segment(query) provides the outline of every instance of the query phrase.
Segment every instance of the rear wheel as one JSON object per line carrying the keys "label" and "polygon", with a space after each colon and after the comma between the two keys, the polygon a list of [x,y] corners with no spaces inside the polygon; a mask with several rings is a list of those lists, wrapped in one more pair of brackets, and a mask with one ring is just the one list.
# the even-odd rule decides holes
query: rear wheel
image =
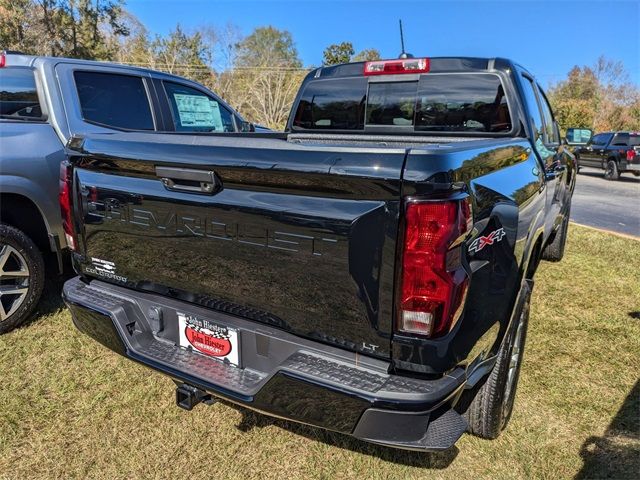
{"label": "rear wheel", "polygon": [[475,389],[475,396],[464,413],[468,423],[469,432],[482,438],[495,439],[508,424],[512,413],[522,361],[529,315],[530,297],[530,292],[528,292],[517,320],[506,337],[498,353],[498,359],[491,373],[483,384]]}
{"label": "rear wheel", "polygon": [[28,318],[37,304],[42,293],[44,281],[44,263],[41,253],[31,239],[18,229],[4,224],[0,224],[0,335],[17,327]]}
{"label": "rear wheel", "polygon": [[605,167],[605,173],[604,177],[609,180],[618,180],[620,176],[620,174],[616,160],[610,159],[607,163]]}

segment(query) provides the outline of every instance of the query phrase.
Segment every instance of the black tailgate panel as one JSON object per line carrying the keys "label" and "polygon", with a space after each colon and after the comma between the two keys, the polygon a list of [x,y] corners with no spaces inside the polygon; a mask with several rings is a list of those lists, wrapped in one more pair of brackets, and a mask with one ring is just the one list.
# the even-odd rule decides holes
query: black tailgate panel
{"label": "black tailgate panel", "polygon": [[[369,354],[388,358],[393,304],[393,279],[403,150],[359,149],[293,146],[282,140],[260,140],[267,148],[192,146],[168,147],[154,153],[154,159],[138,160],[151,151],[142,144],[129,144],[125,156],[122,147],[98,141],[91,156],[80,159],[76,172],[78,201],[83,205],[81,249],[87,258],[82,267],[85,274],[144,290],[154,291],[276,326],[303,336]],[[214,170],[223,187],[214,196],[167,191],[153,172],[156,165]]]}

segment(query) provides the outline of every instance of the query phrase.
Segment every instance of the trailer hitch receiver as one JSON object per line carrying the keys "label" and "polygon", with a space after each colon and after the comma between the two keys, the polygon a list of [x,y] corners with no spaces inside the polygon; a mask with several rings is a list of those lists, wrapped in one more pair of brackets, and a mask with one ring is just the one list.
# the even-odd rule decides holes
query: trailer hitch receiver
{"label": "trailer hitch receiver", "polygon": [[189,411],[199,403],[204,403],[211,406],[215,401],[211,395],[202,390],[187,384],[180,384],[176,389],[176,402],[177,406]]}

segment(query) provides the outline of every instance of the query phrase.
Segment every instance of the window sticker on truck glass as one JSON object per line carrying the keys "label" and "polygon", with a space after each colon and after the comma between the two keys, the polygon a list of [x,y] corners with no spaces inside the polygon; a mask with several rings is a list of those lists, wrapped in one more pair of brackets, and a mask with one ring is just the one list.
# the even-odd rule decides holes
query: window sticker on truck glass
{"label": "window sticker on truck glass", "polygon": [[190,348],[201,354],[223,360],[228,360],[231,364],[239,366],[239,338],[238,331],[234,329],[216,324],[204,319],[189,315],[178,313],[179,329],[180,335],[179,346],[185,348]]}
{"label": "window sticker on truck glass", "polygon": [[175,93],[174,98],[177,106],[180,122],[183,127],[195,127],[208,128],[218,131],[222,131],[223,127],[219,104],[205,96],[201,95],[192,95]]}

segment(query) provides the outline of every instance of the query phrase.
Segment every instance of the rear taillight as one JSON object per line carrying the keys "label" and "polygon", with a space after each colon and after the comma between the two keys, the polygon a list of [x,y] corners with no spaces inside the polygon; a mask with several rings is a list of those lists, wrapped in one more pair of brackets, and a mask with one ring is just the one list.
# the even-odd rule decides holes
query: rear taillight
{"label": "rear taillight", "polygon": [[72,204],[71,200],[72,190],[72,170],[70,164],[64,160],[60,165],[59,186],[59,201],[62,219],[62,223],[66,241],[68,246],[75,251],[76,245],[72,218]]}
{"label": "rear taillight", "polygon": [[635,150],[633,149],[631,149],[626,151],[626,160],[629,161],[633,161],[635,156]]}
{"label": "rear taillight", "polygon": [[458,261],[447,264],[447,256],[454,251],[449,249],[458,239],[470,230],[471,214],[468,201],[411,202],[407,204],[405,217],[406,221],[402,259],[400,291],[398,306],[398,331],[432,337],[444,335],[451,330],[465,294],[468,283],[468,276]]}
{"label": "rear taillight", "polygon": [[430,69],[430,62],[428,58],[410,58],[406,59],[391,60],[375,61],[365,62],[364,76],[373,75],[396,74],[427,73]]}
{"label": "rear taillight", "polygon": [[2,51],[1,53],[0,51],[0,68],[2,68],[6,66],[6,52]]}

